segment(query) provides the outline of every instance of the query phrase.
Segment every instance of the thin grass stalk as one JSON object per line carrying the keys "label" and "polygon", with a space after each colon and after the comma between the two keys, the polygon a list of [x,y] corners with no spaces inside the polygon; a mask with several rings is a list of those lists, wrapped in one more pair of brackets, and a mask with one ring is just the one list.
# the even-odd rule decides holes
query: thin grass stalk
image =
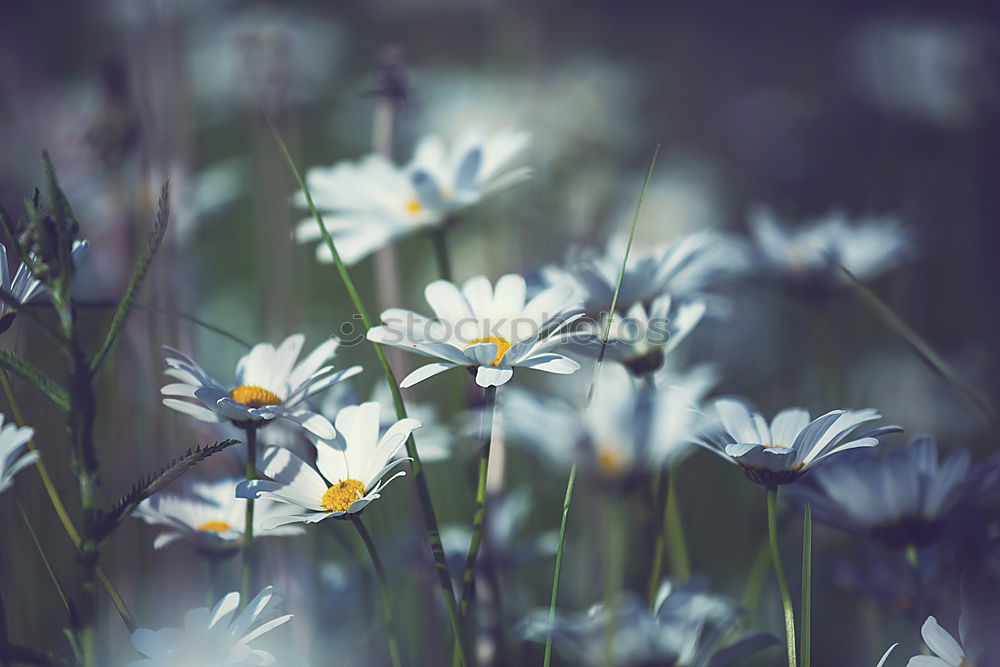
{"label": "thin grass stalk", "polygon": [[[33,465],[37,470],[47,495],[59,520],[75,549],[79,550],[81,542],[80,535],[69,514],[49,473],[43,457],[40,455]],[[129,632],[134,632],[137,628],[127,607],[113,583],[101,565],[97,563],[96,572],[98,580],[106,591]],[[5,371],[0,368],[0,381],[16,424],[21,428],[25,425],[23,416]],[[29,451],[39,451],[32,438],[27,444]]]}
{"label": "thin grass stalk", "polygon": [[[620,269],[605,328],[602,334],[600,350],[588,391],[585,406],[589,404],[592,399],[598,375],[605,356],[607,343],[624,276],[625,270],[637,227],[639,216],[660,148],[658,143],[644,181],[630,230],[622,263]],[[543,665],[549,667],[552,653],[552,629],[554,623],[565,538],[565,530],[575,482],[577,468],[575,462],[571,468],[565,494],[559,533],[549,610]]]}
{"label": "thin grass stalk", "polygon": [[800,654],[802,667],[809,667],[811,659],[811,606],[812,592],[811,588],[812,570],[812,515],[810,503],[806,502],[803,517],[802,568],[802,576],[801,593],[802,597],[800,627]]}
{"label": "thin grass stalk", "polygon": [[[242,558],[241,569],[241,604],[245,606],[250,601],[255,567],[254,522],[254,499],[246,500]],[[256,479],[257,475],[256,465],[257,453],[257,428],[249,425],[245,430],[246,435],[247,459],[246,477],[248,481]]]}
{"label": "thin grass stalk", "polygon": [[[463,637],[457,603],[424,470],[412,434],[406,441],[407,456],[411,459],[412,476],[425,525],[427,538],[435,563],[444,602],[454,636]],[[268,121],[276,141],[306,199],[308,207],[319,227],[324,241],[330,251],[340,277],[366,332],[372,327],[371,321],[348,272],[301,176],[285,144],[272,122]],[[398,382],[381,345],[371,342],[391,393],[396,414],[398,419],[406,418],[407,414]],[[460,644],[460,659],[467,665],[467,652],[463,640]]]}
{"label": "thin grass stalk", "polygon": [[387,639],[390,656],[393,667],[402,667],[401,653],[395,621],[392,601],[386,575],[374,541],[358,515],[352,515],[352,521],[368,552],[379,584],[383,605],[386,624]]}
{"label": "thin grass stalk", "polygon": [[777,488],[767,487],[766,492],[769,543],[774,570],[782,601],[785,629],[788,667],[797,667],[794,610],[788,587],[782,567],[777,532],[777,515],[776,510]]}

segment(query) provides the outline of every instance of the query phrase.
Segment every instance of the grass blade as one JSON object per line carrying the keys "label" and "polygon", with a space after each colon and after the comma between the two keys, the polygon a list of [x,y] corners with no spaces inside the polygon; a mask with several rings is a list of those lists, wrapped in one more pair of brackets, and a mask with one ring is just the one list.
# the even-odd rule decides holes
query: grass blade
{"label": "grass blade", "polygon": [[949,383],[977,409],[991,426],[998,426],[997,417],[989,405],[970,384],[966,381],[920,336],[871,290],[841,264],[836,264],[847,277],[857,298],[875,314],[887,326],[903,339],[928,366]]}
{"label": "grass blade", "polygon": [[[627,264],[642,207],[660,149],[661,145],[657,144],[643,184],[638,203],[633,218],[608,317],[602,336],[600,350],[587,395],[586,403],[588,406],[592,399],[595,385],[605,356],[607,343]],[[565,539],[567,521],[577,472],[575,462],[570,471],[563,504],[551,591],[543,665],[549,667],[552,653],[552,629],[554,624]]]}

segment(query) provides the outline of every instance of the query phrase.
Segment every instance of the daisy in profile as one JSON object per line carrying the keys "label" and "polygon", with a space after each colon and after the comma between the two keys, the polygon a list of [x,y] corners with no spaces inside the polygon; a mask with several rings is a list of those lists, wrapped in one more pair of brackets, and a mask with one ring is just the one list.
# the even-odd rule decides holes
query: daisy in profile
{"label": "daisy in profile", "polygon": [[457,366],[474,370],[477,384],[482,387],[500,386],[510,380],[516,367],[569,375],[580,368],[578,362],[550,350],[563,343],[559,331],[576,319],[576,303],[571,297],[571,290],[565,286],[548,288],[527,301],[525,280],[517,274],[508,274],[497,280],[495,286],[484,276],[471,277],[460,288],[449,281],[438,280],[427,285],[424,296],[437,317],[433,320],[408,310],[390,309],[382,312],[382,325],[369,329],[368,340],[411,351],[438,360],[414,370],[400,384],[405,388]]}
{"label": "daisy in profile", "polygon": [[752,214],[750,222],[753,259],[763,273],[778,280],[797,293],[823,295],[844,284],[846,278],[836,265],[840,264],[860,280],[865,281],[875,279],[900,264],[912,251],[912,239],[896,219],[890,218],[866,218],[852,223],[841,213],[834,213],[792,230],[777,219],[773,212],[767,209],[760,209]]}
{"label": "daisy in profile", "polygon": [[628,489],[633,487],[637,479],[678,464],[697,447],[693,444],[702,433],[706,420],[699,410],[699,403],[715,384],[715,374],[702,366],[682,375],[662,371],[656,375],[656,389],[637,383],[621,365],[608,364],[603,366],[595,386],[593,399],[585,409],[556,397],[543,396],[517,389],[511,390],[501,404],[504,428],[509,437],[568,467],[575,462],[599,481]]}
{"label": "daisy in profile", "polygon": [[240,593],[232,592],[223,597],[211,610],[204,608],[192,609],[185,614],[183,628],[167,628],[156,631],[144,628],[136,630],[131,636],[132,647],[145,658],[130,663],[127,667],[245,667],[277,664],[275,656],[263,650],[253,648],[250,644],[263,635],[282,625],[292,618],[291,614],[279,615],[277,609],[282,605],[282,598],[268,585],[237,614],[240,604]]}
{"label": "daisy in profile", "polygon": [[915,438],[905,449],[894,450],[881,457],[871,452],[861,452],[819,469],[807,480],[791,489],[791,496],[810,503],[816,519],[847,530],[864,534],[889,548],[923,547],[937,540],[949,520],[978,489],[977,471],[971,467],[969,451],[957,450],[940,462],[936,444],[928,435]]}
{"label": "daisy in profile", "polygon": [[[133,516],[162,529],[154,541],[154,548],[161,549],[178,541],[188,542],[201,553],[218,556],[231,555],[242,547],[246,501],[235,497],[235,488],[241,480],[234,478],[223,478],[212,482],[194,481],[183,495],[161,493],[142,501]],[[291,535],[301,533],[301,528],[288,525],[268,530],[265,526],[274,519],[288,514],[287,505],[263,501],[255,504],[254,523],[254,537]]]}
{"label": "daisy in profile", "polygon": [[[11,278],[9,271],[6,247],[0,242],[0,287],[21,304],[28,303],[43,291],[44,287],[41,281],[34,277],[26,264],[20,264]],[[5,301],[0,301],[0,334],[12,327],[16,314],[11,306]],[[79,265],[87,251],[88,242],[84,240],[78,240],[73,243],[72,251],[72,258],[74,265]]]}
{"label": "daisy in profile", "polygon": [[911,657],[906,667],[973,667],[991,664],[985,655],[971,655],[967,649],[939,624],[934,616],[929,616],[921,627],[921,634],[925,643],[934,655],[930,656],[919,656]]}
{"label": "daisy in profile", "polygon": [[241,482],[236,489],[238,497],[252,499],[261,498],[291,505],[295,510],[286,516],[272,516],[263,524],[268,530],[292,522],[315,523],[328,518],[351,518],[380,496],[381,490],[396,478],[405,475],[405,470],[383,479],[391,470],[407,459],[399,454],[411,432],[421,425],[416,419],[404,419],[396,422],[379,437],[380,407],[378,403],[370,402],[344,408],[336,416],[336,437],[328,439],[314,439],[317,453],[316,469],[284,448],[270,447],[263,452],[260,470],[270,480],[252,480]]}
{"label": "daisy in profile", "polygon": [[334,438],[334,428],[326,418],[307,407],[307,400],[331,386],[360,372],[362,367],[355,366],[339,372],[323,364],[333,357],[340,342],[332,337],[322,343],[303,359],[296,364],[305,339],[304,334],[293,334],[276,347],[265,343],[257,344],[237,364],[234,384],[222,385],[210,377],[196,361],[176,350],[166,347],[167,375],[177,381],[162,387],[163,404],[205,422],[230,422],[242,429],[259,428],[278,418],[297,424],[317,437]]}
{"label": "daisy in profile", "polygon": [[679,587],[668,581],[661,585],[652,611],[633,597],[625,594],[612,609],[603,604],[594,605],[583,615],[556,618],[554,623],[548,623],[547,612],[539,612],[528,617],[522,625],[523,632],[529,640],[544,641],[551,632],[554,646],[573,664],[599,666],[610,664],[620,667],[644,667],[648,665],[684,665],[733,664],[777,642],[773,636],[764,633],[730,639],[730,633],[736,630],[741,614],[736,604],[728,598],[710,593],[703,578],[695,577]]}
{"label": "daisy in profile", "polygon": [[5,416],[0,412],[0,494],[12,486],[15,474],[38,459],[39,455],[38,451],[27,451],[28,443],[34,435],[34,429],[30,427],[19,427],[12,423],[4,424]]}
{"label": "daisy in profile", "polygon": [[[412,161],[402,169],[381,155],[372,154],[355,163],[343,162],[331,167],[309,169],[305,182],[343,260],[350,265],[402,237],[445,225],[453,214],[527,178],[531,171],[525,168],[509,168],[530,142],[528,133],[511,130],[491,132],[475,127],[461,134],[450,149],[439,136],[425,136],[418,144]],[[300,243],[320,242],[323,238],[318,224],[311,217],[298,224],[295,235]],[[332,262],[332,256],[327,246],[321,242],[317,247],[317,258],[322,262]],[[305,206],[304,193],[297,194],[298,204]]]}
{"label": "daisy in profile", "polygon": [[856,411],[834,410],[811,420],[807,410],[800,408],[788,408],[777,414],[769,425],[762,415],[750,411],[742,402],[720,398],[714,405],[714,411],[721,425],[699,443],[741,467],[749,478],[770,488],[793,482],[819,463],[831,456],[855,448],[876,446],[883,435],[903,431],[899,426],[888,426],[861,433],[854,432],[860,425],[882,418],[876,410],[870,409]]}

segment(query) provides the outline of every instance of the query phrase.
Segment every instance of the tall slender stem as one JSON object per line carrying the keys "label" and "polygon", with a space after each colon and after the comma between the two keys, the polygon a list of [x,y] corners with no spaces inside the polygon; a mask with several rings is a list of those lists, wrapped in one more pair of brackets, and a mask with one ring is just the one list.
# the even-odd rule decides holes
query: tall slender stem
{"label": "tall slender stem", "polygon": [[571,468],[567,482],[562,510],[551,590],[548,618],[548,624],[549,631],[547,632],[543,662],[544,667],[549,667],[552,653],[552,634],[551,629],[554,625],[562,562],[565,540],[567,521],[577,474],[577,466],[575,462]]}
{"label": "tall slender stem", "polygon": [[[243,542],[243,552],[241,574],[241,602],[244,606],[249,602],[252,589],[253,574],[255,569],[255,547],[253,539],[254,533],[254,500],[248,499],[246,503]],[[257,428],[249,425],[245,430],[246,436],[247,458],[247,469],[246,476],[247,480],[254,480],[257,476],[256,464],[257,452]]]}
{"label": "tall slender stem", "polygon": [[664,515],[664,528],[667,540],[667,551],[671,566],[672,577],[678,583],[684,583],[690,576],[690,562],[676,488],[677,484],[675,470],[672,466],[668,469],[667,480],[667,497]]}
{"label": "tall slender stem", "polygon": [[398,637],[395,625],[394,615],[390,592],[385,572],[374,542],[359,516],[355,514],[352,517],[352,521],[366,547],[379,583],[383,603],[387,632],[389,652],[393,667],[401,667],[402,663]]}
{"label": "tall slender stem", "polygon": [[796,667],[796,648],[794,611],[786,580],[783,571],[778,543],[776,510],[777,488],[768,487],[766,492],[768,523],[768,533],[772,560],[783,606],[788,662],[789,667]]}
{"label": "tall slender stem", "polygon": [[429,234],[433,243],[438,270],[439,277],[444,280],[452,281],[452,269],[447,241],[447,231],[450,226],[450,222],[446,221],[439,226],[433,228]]}
{"label": "tall slender stem", "polygon": [[[412,433],[406,443],[407,455],[411,460],[412,476],[426,529],[427,540],[434,559],[441,591],[454,636],[462,637],[457,603],[425,473]],[[301,176],[285,144],[273,124],[270,124],[275,139],[305,197],[309,209],[320,229],[323,240],[330,250],[341,279],[366,332],[372,327],[371,321],[349,274]],[[372,345],[390,391],[398,420],[406,418],[407,414],[400,388],[382,346],[372,341]],[[464,640],[459,646],[461,662],[467,664]]]}
{"label": "tall slender stem", "polygon": [[[75,549],[79,550],[81,543],[80,535],[68,513],[48,470],[43,457],[39,456],[34,465],[37,470],[42,483],[57,516]],[[112,582],[100,564],[96,568],[97,579],[105,589],[130,633],[136,631],[136,626],[126,605]],[[0,368],[0,380],[12,414],[18,426],[25,426],[23,416],[5,371]],[[39,451],[32,438],[27,444],[29,451]]]}
{"label": "tall slender stem", "polygon": [[801,593],[802,597],[800,626],[801,630],[800,653],[802,667],[809,667],[811,660],[811,595],[812,545],[812,514],[810,504],[806,501],[803,518],[802,567],[802,576]]}

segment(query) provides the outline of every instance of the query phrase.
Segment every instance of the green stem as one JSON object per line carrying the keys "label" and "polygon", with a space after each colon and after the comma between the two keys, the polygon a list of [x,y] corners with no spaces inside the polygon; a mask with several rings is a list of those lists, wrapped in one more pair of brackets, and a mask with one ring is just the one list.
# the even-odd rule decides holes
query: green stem
{"label": "green stem", "polygon": [[623,588],[625,572],[625,562],[626,518],[624,514],[624,504],[612,500],[603,503],[603,514],[605,534],[605,560],[602,564],[604,572],[604,597],[606,609],[610,611],[607,616],[607,623],[604,628],[603,647],[603,664],[607,667],[614,667],[614,654],[615,636],[619,628],[619,613],[621,594]]}
{"label": "green stem", "polygon": [[439,277],[444,280],[452,281],[452,269],[447,241],[447,231],[450,226],[449,222],[446,221],[439,226],[432,228],[430,234],[433,244]]}
{"label": "green stem", "polygon": [[801,627],[800,652],[802,667],[809,667],[811,659],[811,603],[812,593],[811,589],[812,567],[812,515],[810,503],[806,502],[803,518],[802,567],[802,579],[801,592],[802,596],[800,629]]}
{"label": "green stem", "polygon": [[354,514],[351,519],[367,549],[369,555],[379,583],[385,615],[389,652],[393,667],[401,667],[402,663],[399,643],[395,624],[393,608],[389,587],[385,572],[374,542],[358,514]]}
{"label": "green stem", "polygon": [[[248,499],[246,503],[243,543],[243,552],[241,572],[241,603],[244,607],[251,599],[253,572],[255,568],[254,521],[254,500]],[[257,429],[254,425],[245,428],[247,452],[247,465],[246,480],[256,479]]]}
{"label": "green stem", "polygon": [[777,488],[768,487],[766,492],[768,523],[768,531],[771,555],[776,578],[778,584],[783,606],[788,662],[789,667],[796,667],[796,649],[794,611],[786,580],[782,568],[777,533],[777,521],[776,510]]}
{"label": "green stem", "polygon": [[667,477],[667,497],[664,522],[667,541],[667,550],[673,579],[678,583],[684,583],[690,576],[690,562],[676,490],[676,477],[674,468],[670,468]]}
{"label": "green stem", "polygon": [[571,468],[567,482],[561,517],[552,583],[548,619],[548,631],[546,637],[543,665],[549,667],[551,662],[552,646],[552,628],[554,623],[564,547],[567,522],[570,507],[577,473],[577,467],[575,462]]}
{"label": "green stem", "polygon": [[[454,636],[462,637],[457,603],[424,469],[412,433],[406,443],[407,455],[411,460],[412,477],[425,524],[427,538],[435,563],[441,591]],[[272,122],[268,120],[276,141],[305,198],[310,211],[319,227],[324,241],[329,249],[341,279],[366,332],[372,327],[371,321],[349,274],[300,174],[285,144]],[[407,417],[406,410],[398,383],[381,345],[371,342],[391,393],[398,420]],[[460,645],[460,656],[463,663],[467,665],[465,645]]]}
{"label": "green stem", "polygon": [[656,522],[657,528],[654,543],[653,559],[647,588],[648,602],[650,609],[654,607],[662,573],[662,566],[666,549],[666,514],[665,510],[668,479],[668,471],[662,468],[654,479],[654,513],[660,513],[660,521]]}

